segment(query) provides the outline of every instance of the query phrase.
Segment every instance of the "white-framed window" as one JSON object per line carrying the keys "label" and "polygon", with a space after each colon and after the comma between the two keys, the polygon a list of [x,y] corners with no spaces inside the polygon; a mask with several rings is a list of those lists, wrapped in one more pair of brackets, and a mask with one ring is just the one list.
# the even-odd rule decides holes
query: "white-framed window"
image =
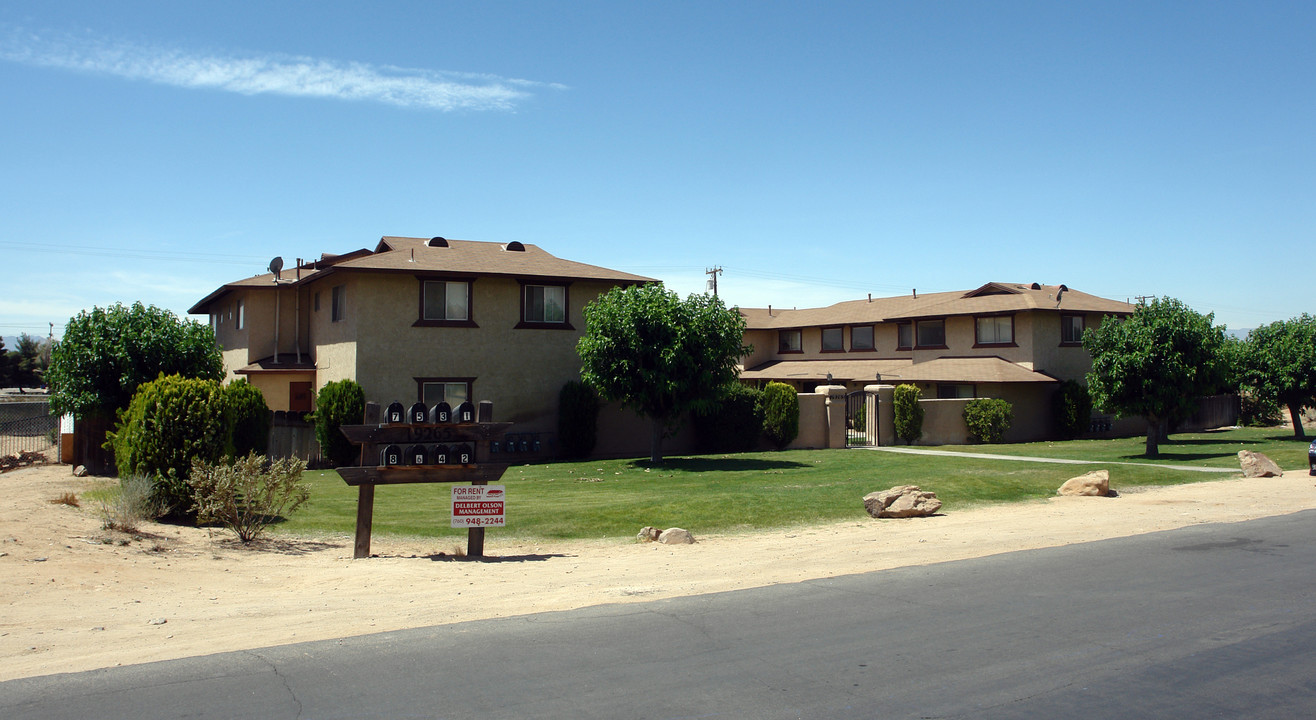
{"label": "white-framed window", "polygon": [[523,318],[526,323],[566,323],[567,317],[567,300],[566,287],[562,286],[538,285],[525,285],[524,298],[524,314]]}
{"label": "white-framed window", "polygon": [[800,329],[779,330],[779,340],[778,353],[795,353],[802,352],[802,333]]}
{"label": "white-framed window", "polygon": [[838,352],[844,350],[844,329],[840,327],[822,328],[821,350],[825,352]]}
{"label": "white-framed window", "polygon": [[1081,345],[1085,328],[1085,319],[1083,315],[1061,315],[1061,344]]}
{"label": "white-framed window", "polygon": [[934,320],[921,320],[916,323],[916,337],[917,347],[924,348],[941,348],[946,346],[944,319],[936,319]]}
{"label": "white-framed window", "polygon": [[345,318],[345,285],[339,285],[332,288],[331,293],[331,322],[339,322]]}
{"label": "white-framed window", "polygon": [[428,280],[423,282],[422,320],[463,321],[470,319],[470,283],[465,281],[436,281]]}
{"label": "white-framed window", "polygon": [[976,331],[976,345],[1004,345],[1013,344],[1013,316],[1000,316],[977,317],[975,321]]}
{"label": "white-framed window", "polygon": [[874,329],[870,324],[865,326],[855,326],[851,327],[851,351],[875,350]]}

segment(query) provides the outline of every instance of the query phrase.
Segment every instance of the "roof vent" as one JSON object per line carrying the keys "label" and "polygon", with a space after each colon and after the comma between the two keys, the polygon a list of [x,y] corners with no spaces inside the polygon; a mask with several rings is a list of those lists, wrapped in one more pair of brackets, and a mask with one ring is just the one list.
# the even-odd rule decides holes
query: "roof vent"
{"label": "roof vent", "polygon": [[1029,286],[1031,290],[1040,290],[1041,288],[1040,284],[1035,282]]}
{"label": "roof vent", "polygon": [[511,241],[504,247],[505,251],[514,252],[525,252],[525,247],[521,242],[517,241]]}
{"label": "roof vent", "polygon": [[1066,292],[1069,290],[1066,285],[1062,284],[1058,286],[1058,290],[1061,292]]}
{"label": "roof vent", "polygon": [[429,239],[426,243],[427,247],[449,247],[448,241],[444,238],[440,236],[436,236]]}

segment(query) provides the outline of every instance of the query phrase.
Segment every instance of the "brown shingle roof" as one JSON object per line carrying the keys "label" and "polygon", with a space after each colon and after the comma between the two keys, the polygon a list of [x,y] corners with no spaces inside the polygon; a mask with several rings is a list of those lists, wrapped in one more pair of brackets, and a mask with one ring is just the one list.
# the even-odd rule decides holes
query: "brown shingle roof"
{"label": "brown shingle roof", "polygon": [[801,360],[771,361],[742,372],[741,379],[767,380],[824,381],[830,372],[834,382],[864,381],[872,383],[895,384],[917,382],[990,383],[1057,383],[1056,379],[995,356],[968,358],[940,358],[918,363],[905,359],[869,360]]}
{"label": "brown shingle roof", "polygon": [[1132,314],[1134,306],[1128,303],[1107,299],[1059,286],[1036,286],[1013,283],[990,283],[974,290],[932,293],[841,302],[827,307],[794,310],[751,308],[740,308],[749,329],[769,329],[874,323],[907,319],[1039,310],[1061,312],[1097,312],[1117,315]]}
{"label": "brown shingle roof", "polygon": [[[298,281],[296,268],[286,268],[281,275],[281,284],[306,284],[326,273],[362,271],[387,272],[447,273],[471,276],[500,276],[562,280],[596,280],[625,284],[641,284],[659,281],[650,278],[559,258],[532,244],[445,240],[442,246],[431,247],[428,238],[384,236],[373,251],[363,249],[342,255],[325,255],[322,259],[302,266]],[[266,273],[226,284],[208,295],[188,310],[192,314],[201,314],[207,305],[235,288],[274,288],[274,274]],[[522,250],[507,249],[518,245]]]}

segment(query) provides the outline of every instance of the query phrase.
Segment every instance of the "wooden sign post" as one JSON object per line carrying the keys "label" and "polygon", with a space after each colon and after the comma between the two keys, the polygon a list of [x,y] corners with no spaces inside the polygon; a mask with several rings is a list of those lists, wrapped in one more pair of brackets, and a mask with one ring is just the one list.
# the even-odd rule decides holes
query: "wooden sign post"
{"label": "wooden sign post", "polygon": [[[479,486],[500,480],[510,464],[489,462],[491,442],[501,439],[513,423],[492,423],[492,402],[484,401],[479,404],[478,418],[473,422],[439,423],[381,423],[382,414],[378,403],[367,403],[363,426],[341,426],[342,433],[353,443],[361,446],[361,467],[345,467],[336,469],[347,485],[359,487],[354,552],[354,558],[369,558],[375,485],[422,483],[468,483]],[[483,557],[484,527],[468,527],[467,557]],[[426,457],[430,463],[425,465],[407,464],[419,457]],[[442,456],[442,464],[434,463]]]}

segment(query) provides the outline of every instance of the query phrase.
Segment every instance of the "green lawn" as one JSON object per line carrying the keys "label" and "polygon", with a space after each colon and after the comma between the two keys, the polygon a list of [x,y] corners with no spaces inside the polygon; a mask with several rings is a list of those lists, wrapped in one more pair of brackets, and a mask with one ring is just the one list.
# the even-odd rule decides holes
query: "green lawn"
{"label": "green lawn", "polygon": [[[936,492],[948,512],[979,504],[1019,501],[1051,496],[1063,481],[1113,460],[1138,460],[1139,440],[1125,440],[943,448],[1085,459],[1093,458],[1093,465],[1057,465],[846,450],[793,451],[670,458],[660,466],[650,467],[647,460],[619,460],[516,466],[506,472],[508,527],[490,530],[502,537],[545,538],[631,538],[643,525],[684,527],[696,533],[724,532],[866,518],[860,498],[866,493],[908,483]],[[460,538],[466,531],[449,529],[449,488],[448,484],[379,486],[376,490],[373,533]],[[353,532],[357,490],[346,485],[334,471],[307,472],[313,500],[276,528],[279,533]],[[1266,439],[1278,431],[1240,431],[1173,438],[1160,462],[1227,467],[1240,446],[1270,451],[1298,449],[1297,443]],[[1139,466],[1108,466],[1115,489],[1217,480],[1229,475],[1166,469],[1150,464]],[[1302,453],[1277,454],[1285,467],[1305,467],[1305,447]]]}
{"label": "green lawn", "polygon": [[1145,437],[990,445],[945,446],[936,449],[951,451],[1103,461],[1142,462],[1154,464],[1197,465],[1207,467],[1238,468],[1237,452],[1244,449],[1265,454],[1286,470],[1307,468],[1307,449],[1311,439],[1296,440],[1291,428],[1236,428],[1196,433],[1175,434],[1159,445],[1160,454],[1154,458],[1145,457]]}

